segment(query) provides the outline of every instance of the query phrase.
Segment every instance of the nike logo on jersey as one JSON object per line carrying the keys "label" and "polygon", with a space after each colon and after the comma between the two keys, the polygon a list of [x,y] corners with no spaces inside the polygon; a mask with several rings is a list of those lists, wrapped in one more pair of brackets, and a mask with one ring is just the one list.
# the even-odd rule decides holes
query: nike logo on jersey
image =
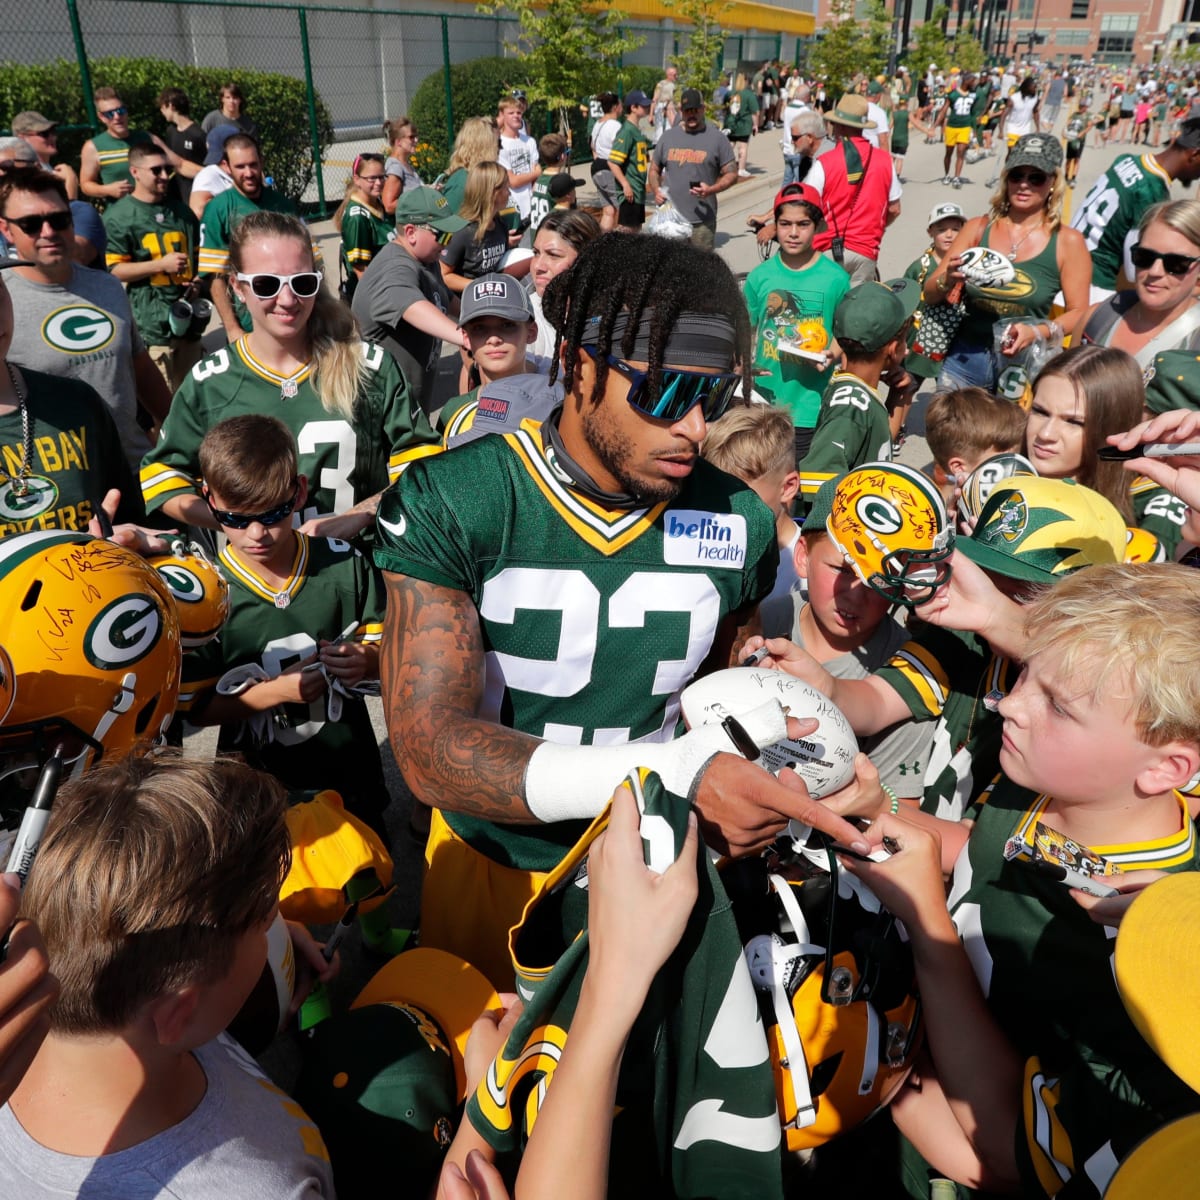
{"label": "nike logo on jersey", "polygon": [[398,521],[393,523],[385,520],[381,517],[377,517],[377,523],[380,527],[399,538],[405,535],[407,527],[407,522],[405,517],[401,514]]}
{"label": "nike logo on jersey", "polygon": [[720,514],[696,510],[667,510],[664,516],[664,561],[672,565],[713,567],[740,570],[746,562],[747,531],[745,518],[739,514]]}

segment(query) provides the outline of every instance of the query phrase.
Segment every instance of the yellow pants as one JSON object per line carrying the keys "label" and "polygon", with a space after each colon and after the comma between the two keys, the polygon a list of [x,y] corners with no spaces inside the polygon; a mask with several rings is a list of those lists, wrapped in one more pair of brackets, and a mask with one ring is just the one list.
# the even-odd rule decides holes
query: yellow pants
{"label": "yellow pants", "polygon": [[944,144],[949,147],[961,144],[969,145],[972,130],[970,126],[958,127],[953,127],[946,125],[944,129]]}
{"label": "yellow pants", "polygon": [[420,928],[422,945],[444,950],[462,958],[484,973],[498,991],[514,991],[514,974],[508,947],[509,930],[520,921],[525,907],[546,875],[498,865],[469,846],[452,830],[435,807],[426,848],[426,873],[423,885]]}

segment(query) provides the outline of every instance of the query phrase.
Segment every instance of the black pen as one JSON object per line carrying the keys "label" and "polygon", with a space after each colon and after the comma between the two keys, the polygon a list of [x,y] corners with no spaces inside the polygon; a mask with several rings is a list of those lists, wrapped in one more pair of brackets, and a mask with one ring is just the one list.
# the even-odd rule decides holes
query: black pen
{"label": "black pen", "polygon": [[42,768],[33,796],[23,816],[8,862],[6,870],[19,876],[24,885],[37,852],[50,816],[50,811],[56,793],[63,764],[62,747],[58,746]]}

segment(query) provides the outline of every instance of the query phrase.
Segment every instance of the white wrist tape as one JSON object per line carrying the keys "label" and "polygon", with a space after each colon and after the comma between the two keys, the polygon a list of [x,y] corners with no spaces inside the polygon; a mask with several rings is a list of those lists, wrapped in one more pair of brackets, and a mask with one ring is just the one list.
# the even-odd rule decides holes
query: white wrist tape
{"label": "white wrist tape", "polygon": [[[706,763],[718,752],[739,753],[729,734],[720,724],[701,726],[668,743],[627,743],[611,746],[571,746],[542,742],[530,758],[524,781],[525,800],[532,814],[544,823],[573,819],[590,819],[601,812],[622,780],[635,768],[644,767],[656,771],[669,791],[686,798]],[[738,718],[740,725],[760,749],[786,738],[786,716],[780,701],[772,699]]]}

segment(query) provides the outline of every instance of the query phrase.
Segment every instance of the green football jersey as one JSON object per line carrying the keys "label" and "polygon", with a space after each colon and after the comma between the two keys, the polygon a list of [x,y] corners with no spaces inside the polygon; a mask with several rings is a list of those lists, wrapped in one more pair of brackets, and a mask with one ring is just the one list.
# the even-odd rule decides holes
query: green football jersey
{"label": "green football jersey", "polygon": [[822,398],[819,416],[809,451],[800,465],[801,493],[806,510],[825,480],[868,462],[891,460],[892,441],[886,408],[877,391],[848,372],[835,372]]}
{"label": "green football jersey", "polygon": [[649,143],[645,136],[632,121],[626,119],[614,139],[608,160],[617,164],[624,173],[633,193],[633,203],[644,203],[649,160]]}
{"label": "green football jersey", "polygon": [[140,522],[145,513],[110,413],[94,389],[81,381],[50,375],[22,367],[21,372],[28,392],[27,405],[31,420],[32,460],[25,464],[24,487],[18,481],[24,454],[22,421],[19,409],[0,417],[0,538],[17,533],[57,529],[85,532],[98,504],[109,489],[118,488],[122,502],[115,519],[119,522]]}
{"label": "green football jersey", "polygon": [[531,230],[535,236],[541,224],[554,206],[554,202],[549,193],[549,184],[555,175],[544,171],[532,185],[530,205]]}
{"label": "green football jersey", "polygon": [[[700,459],[676,499],[641,508],[610,510],[572,489],[544,441],[540,424],[530,421],[515,433],[485,437],[411,468],[380,502],[374,559],[380,568],[467,593],[478,611],[487,664],[481,717],[562,745],[671,740],[679,718],[679,693],[705,662],[725,616],[757,601],[772,588],[779,558],[771,511],[743,484]],[[582,821],[548,826],[501,826],[448,811],[445,818],[458,835],[493,859],[528,870],[548,870],[581,835]]]}
{"label": "green football jersey", "polygon": [[266,413],[280,417],[297,438],[300,471],[308,477],[309,497],[301,521],[323,514],[342,513],[388,486],[414,458],[437,452],[441,445],[394,360],[378,344],[362,343],[367,380],[360,390],[353,424],[323,406],[308,369],[286,381],[253,358],[244,338],[197,363],[177,392],[157,444],[142,460],[141,485],[148,510],[154,511],[172,497],[197,493],[200,474],[198,450],[205,433],[216,423],[231,416]]}
{"label": "green football jersey", "polygon": [[92,144],[96,150],[101,184],[107,185],[124,181],[132,185],[133,181],[128,166],[129,152],[132,146],[150,141],[152,135],[142,130],[131,130],[126,139],[118,138],[107,132],[101,132],[92,139]]}
{"label": "green football jersey", "polygon": [[[782,1198],[781,1130],[769,1053],[752,983],[728,897],[703,845],[697,851],[699,894],[681,941],[688,952],[675,954],[661,970],[627,1041],[618,1080],[611,1161],[610,1194],[760,1200]],[[531,903],[514,937],[514,966],[525,1009],[466,1107],[473,1126],[499,1151],[520,1150],[535,1124],[537,1111],[567,1043],[589,957],[586,865],[591,842],[608,826],[607,808],[574,846]],[[689,807],[685,800],[666,791],[655,773],[636,771],[630,780],[654,835],[642,835],[648,854],[661,853],[663,871],[682,851]]]}
{"label": "green football jersey", "polygon": [[973,634],[923,626],[917,636],[900,648],[876,674],[899,694],[917,720],[936,720],[924,782],[922,809],[945,820],[961,820],[967,806],[997,772],[1002,720],[987,703],[1009,693],[1021,668],[1010,660],[993,653],[984,641]]}
{"label": "green football jersey", "polygon": [[[255,664],[273,678],[317,651],[320,640],[335,641],[354,626],[347,638],[375,645],[381,640],[384,598],[379,575],[364,556],[344,542],[295,534],[295,561],[286,587],[278,592],[225,546],[219,554],[218,567],[230,585],[230,614],[217,639],[184,655],[179,710],[185,712],[201,707],[213,696],[218,679],[230,669]],[[248,761],[297,790],[332,788],[340,792],[351,807],[363,793],[385,790],[378,744],[364,700],[342,696],[339,718],[330,719],[327,692],[309,705],[283,705],[278,715],[267,714],[268,741],[256,737],[247,722],[222,727],[221,747],[246,753]]]}
{"label": "green football jersey", "polygon": [[159,273],[125,284],[136,324],[147,345],[168,345],[172,340],[168,317],[170,307],[182,296],[193,276],[199,240],[199,224],[190,209],[176,201],[152,205],[128,195],[108,206],[103,216],[107,238],[106,263],[110,270],[120,263],[148,262],[170,253],[186,253],[189,266],[180,274]]}
{"label": "green football jersey", "polygon": [[947,97],[947,109],[946,126],[950,128],[958,128],[969,127],[973,124],[975,107],[977,102],[977,95],[973,92],[964,92],[956,89],[951,91]]}
{"label": "green football jersey", "polygon": [[1135,525],[1155,535],[1162,545],[1168,561],[1174,561],[1176,551],[1183,536],[1183,527],[1188,515],[1188,507],[1163,487],[1143,476],[1137,476],[1131,487]]}
{"label": "green football jersey", "polygon": [[1169,198],[1170,177],[1153,156],[1126,154],[1118,157],[1110,167],[1093,185],[1071,219],[1070,226],[1082,233],[1092,256],[1094,286],[1113,290],[1123,265],[1127,242],[1136,238],[1139,223],[1147,208]]}
{"label": "green football jersey", "polygon": [[364,269],[384,245],[395,239],[396,232],[394,222],[374,212],[361,203],[351,203],[347,207],[343,216],[341,235],[342,256],[348,272],[352,273],[353,268]]}

